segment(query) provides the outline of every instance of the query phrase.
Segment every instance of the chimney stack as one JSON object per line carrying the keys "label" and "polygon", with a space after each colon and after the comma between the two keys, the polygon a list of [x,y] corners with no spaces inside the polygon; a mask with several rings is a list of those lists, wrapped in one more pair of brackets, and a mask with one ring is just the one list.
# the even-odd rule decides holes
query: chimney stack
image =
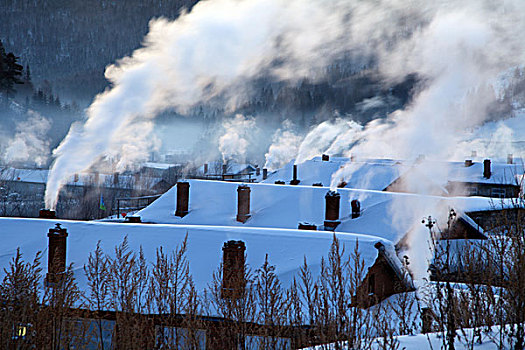
{"label": "chimney stack", "polygon": [[464,162],[465,167],[469,167],[473,165],[473,161],[469,159],[465,160],[465,164]]}
{"label": "chimney stack", "polygon": [[238,299],[244,295],[246,283],[245,276],[245,249],[246,251],[245,243],[242,241],[231,240],[224,243],[222,250],[223,252],[223,268],[222,279],[223,277],[221,294],[222,298],[229,299]]}
{"label": "chimney stack", "polygon": [[255,170],[256,170],[256,176],[260,176],[261,171],[259,167],[257,166]]}
{"label": "chimney stack", "polygon": [[351,215],[352,219],[357,218],[360,216],[360,202],[356,199],[355,199],[351,201],[351,205],[352,211]]}
{"label": "chimney stack", "polygon": [[250,212],[250,194],[251,190],[249,186],[244,185],[240,185],[237,189],[238,195],[238,201],[237,214],[236,221],[244,223],[251,217]]}
{"label": "chimney stack", "polygon": [[205,163],[203,169],[203,175],[207,175],[208,171],[208,163]]}
{"label": "chimney stack", "polygon": [[484,167],[483,174],[484,177],[488,179],[491,177],[491,163],[490,159],[485,159],[483,163]]}
{"label": "chimney stack", "polygon": [[340,224],[339,218],[340,200],[340,194],[334,191],[328,191],[325,197],[325,220],[324,222],[325,230],[335,231],[336,227]]}
{"label": "chimney stack", "polygon": [[297,179],[297,164],[294,164],[293,167],[293,178],[290,182],[291,185],[298,185],[300,182],[301,181]]}
{"label": "chimney stack", "polygon": [[183,217],[189,213],[189,191],[190,183],[183,181],[179,181],[181,182],[177,182],[177,196],[176,209],[175,216]]}
{"label": "chimney stack", "polygon": [[97,187],[99,185],[100,177],[100,175],[98,171],[94,172],[94,183]]}
{"label": "chimney stack", "polygon": [[39,218],[44,219],[56,219],[56,213],[54,210],[46,209],[40,209],[39,214]]}
{"label": "chimney stack", "polygon": [[222,172],[224,176],[227,172],[227,169],[228,167],[226,163],[225,162],[222,166]]}
{"label": "chimney stack", "polygon": [[50,229],[47,235],[49,239],[48,248],[48,271],[45,280],[45,284],[52,287],[61,281],[66,268],[66,240],[68,236],[67,230],[61,227],[58,222],[55,227]]}
{"label": "chimney stack", "polygon": [[298,225],[298,229],[303,230],[317,230],[317,226],[315,224],[311,224],[306,222],[300,222]]}
{"label": "chimney stack", "polygon": [[119,172],[115,172],[113,176],[113,185],[116,186],[119,184]]}
{"label": "chimney stack", "polygon": [[263,168],[263,180],[266,180],[268,176],[268,170],[267,168]]}
{"label": "chimney stack", "polygon": [[329,155],[325,154],[322,154],[322,161],[329,161]]}
{"label": "chimney stack", "polygon": [[507,164],[513,164],[513,154],[508,154],[507,157]]}

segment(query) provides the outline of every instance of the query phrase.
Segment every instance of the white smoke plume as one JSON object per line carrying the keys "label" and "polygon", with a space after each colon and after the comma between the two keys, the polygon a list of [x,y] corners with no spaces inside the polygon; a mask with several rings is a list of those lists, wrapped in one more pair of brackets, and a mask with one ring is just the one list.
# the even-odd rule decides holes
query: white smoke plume
{"label": "white smoke plume", "polygon": [[219,150],[222,155],[224,165],[230,160],[244,161],[245,160],[251,134],[255,132],[256,128],[255,118],[248,116],[246,117],[238,113],[232,120],[225,119],[223,123],[224,133],[219,139]]}
{"label": "white smoke plume", "polygon": [[[184,111],[200,102],[219,99],[233,109],[245,96],[245,83],[263,74],[285,80],[299,79],[326,65],[343,51],[374,55],[379,75],[387,82],[401,81],[407,74],[416,74],[425,81],[409,106],[388,116],[386,120],[367,124],[359,137],[360,142],[349,150],[359,156],[412,158],[421,153],[442,158],[449,156],[466,128],[485,122],[487,106],[494,100],[492,90],[485,85],[498,73],[523,61],[524,43],[520,35],[524,30],[524,3],[520,0],[498,2],[471,0],[406,1],[401,0],[356,1],[338,0],[217,0],[199,2],[192,10],[172,22],[163,19],[152,21],[143,48],[107,69],[106,75],[113,87],[97,97],[87,111],[88,120],[83,127],[74,128],[55,152],[56,159],[49,178],[45,204],[53,209],[61,185],[67,177],[86,169],[96,160],[109,152],[117,136],[124,138],[128,125],[153,118],[158,112],[168,108]],[[326,141],[322,146],[312,139],[308,144],[316,148],[315,155],[329,148],[340,133],[327,130],[319,138]],[[312,153],[303,148],[299,150],[298,162],[308,158]],[[418,241],[414,239],[413,251],[418,252]]]}
{"label": "white smoke plume", "polygon": [[[129,135],[127,126],[141,120],[151,119],[160,112],[169,108],[183,112],[198,103],[220,97],[230,108],[243,101],[245,83],[263,72],[279,79],[296,79],[304,76],[313,69],[325,66],[344,46],[334,44],[342,41],[344,13],[336,10],[342,6],[343,1],[336,1],[326,6],[324,1],[245,0],[200,1],[190,12],[181,14],[177,20],[156,19],[150,22],[150,30],[144,41],[144,47],[106,69],[106,76],[112,87],[98,96],[87,110],[87,120],[83,126],[75,126],[54,153],[56,158],[51,170],[46,190],[46,207],[55,208],[59,190],[69,176],[89,168],[95,161],[116,149],[114,140],[118,138],[130,140],[137,135]],[[145,133],[140,135],[142,139],[149,136]]]}
{"label": "white smoke plume", "polygon": [[14,136],[8,143],[4,153],[4,158],[7,163],[14,162],[33,162],[38,166],[44,165],[48,160],[50,153],[50,145],[46,135],[50,131],[51,124],[49,120],[38,113],[30,110],[28,111],[29,119],[19,122],[16,126],[16,130]]}
{"label": "white smoke plume", "polygon": [[285,120],[280,128],[274,133],[272,141],[267,153],[265,155],[265,163],[264,168],[266,168],[270,171],[273,171],[282,167],[293,159],[297,154],[299,146],[303,138],[297,134],[291,121],[289,120]]}
{"label": "white smoke plume", "polygon": [[358,132],[361,128],[357,123],[340,118],[337,118],[333,121],[326,121],[321,123],[315,127],[308,133],[300,144],[295,163],[299,164],[315,156],[318,156],[324,153],[333,154],[341,153],[342,150],[348,149],[355,140]]}

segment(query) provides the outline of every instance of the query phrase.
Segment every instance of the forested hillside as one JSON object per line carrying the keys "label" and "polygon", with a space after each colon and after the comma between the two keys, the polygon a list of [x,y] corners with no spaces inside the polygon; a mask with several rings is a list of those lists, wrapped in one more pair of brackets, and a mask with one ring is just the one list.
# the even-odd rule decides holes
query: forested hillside
{"label": "forested hillside", "polygon": [[0,39],[9,50],[14,52],[22,58],[22,64],[30,66],[34,81],[38,86],[45,80],[49,81],[54,90],[64,97],[80,100],[85,104],[97,92],[103,90],[106,85],[103,74],[105,66],[113,62],[118,58],[131,53],[135,48],[139,47],[143,36],[147,33],[149,20],[153,17],[165,16],[169,18],[175,18],[182,7],[190,8],[197,0],[129,0],[125,1],[97,0],[5,0],[0,2]]}

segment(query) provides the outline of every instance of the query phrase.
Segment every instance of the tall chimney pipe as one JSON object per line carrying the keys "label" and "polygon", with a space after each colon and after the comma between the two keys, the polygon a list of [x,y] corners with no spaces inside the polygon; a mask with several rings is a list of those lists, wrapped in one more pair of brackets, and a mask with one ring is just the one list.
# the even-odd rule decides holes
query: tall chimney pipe
{"label": "tall chimney pipe", "polygon": [[113,175],[113,185],[116,186],[119,184],[119,172],[115,172]]}
{"label": "tall chimney pipe", "polygon": [[207,175],[208,171],[208,163],[205,163],[203,169],[203,174],[206,175]]}
{"label": "tall chimney pipe", "polygon": [[251,190],[249,186],[244,185],[240,185],[237,189],[238,195],[238,199],[237,214],[236,221],[244,223],[251,217],[250,212],[250,194]]}
{"label": "tall chimney pipe", "polygon": [[47,235],[49,239],[48,248],[48,271],[46,275],[45,281],[47,285],[52,287],[61,281],[66,268],[66,242],[68,235],[67,230],[57,223],[55,227],[50,229]]}
{"label": "tall chimney pipe", "polygon": [[223,164],[222,167],[222,171],[223,175],[227,173],[227,166],[228,168],[227,164]]}
{"label": "tall chimney pipe", "polygon": [[491,163],[490,159],[485,159],[483,163],[484,167],[483,174],[484,177],[488,179],[491,177]]}
{"label": "tall chimney pipe", "polygon": [[259,176],[261,171],[259,167],[257,166],[255,170],[256,170],[256,176]]}
{"label": "tall chimney pipe", "polygon": [[508,154],[507,157],[507,164],[513,164],[513,154]]}
{"label": "tall chimney pipe", "polygon": [[297,164],[294,164],[293,167],[293,177],[291,181],[290,182],[291,185],[298,185],[300,182],[301,181],[297,179]]}
{"label": "tall chimney pipe", "polygon": [[189,191],[190,183],[183,181],[179,181],[181,182],[177,182],[177,199],[175,216],[183,217],[189,213]]}
{"label": "tall chimney pipe", "polygon": [[263,180],[266,180],[268,176],[268,170],[267,168],[263,168]]}
{"label": "tall chimney pipe", "polygon": [[340,194],[334,191],[328,191],[325,197],[325,218],[324,225],[326,230],[334,231],[336,227],[340,224],[339,218],[340,200]]}
{"label": "tall chimney pipe", "polygon": [[222,250],[223,252],[223,267],[221,297],[227,299],[238,299],[244,295],[246,283],[245,276],[245,249],[246,251],[245,243],[242,241],[231,240],[224,243]]}

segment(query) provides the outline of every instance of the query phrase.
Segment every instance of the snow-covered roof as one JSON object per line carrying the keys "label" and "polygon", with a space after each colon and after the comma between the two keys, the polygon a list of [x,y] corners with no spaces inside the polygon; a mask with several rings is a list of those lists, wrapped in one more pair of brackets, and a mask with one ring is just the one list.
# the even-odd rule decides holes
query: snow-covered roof
{"label": "snow-covered roof", "polygon": [[449,174],[448,176],[449,180],[454,182],[498,184],[518,185],[517,176],[524,174],[524,167],[522,163],[516,164],[497,163],[491,162],[491,174],[490,178],[484,178],[483,173],[484,167],[483,162],[475,162],[470,166],[466,167],[464,162],[450,162],[449,169]]}
{"label": "snow-covered roof", "polygon": [[[183,218],[175,216],[176,187],[172,188],[149,206],[138,212],[144,222],[170,224],[209,225],[281,228],[296,229],[299,222],[306,222],[320,226],[324,225],[325,205],[325,198],[328,188],[311,186],[297,186],[254,183],[249,185],[251,190],[250,219],[244,224],[236,221],[238,184],[218,181],[190,180],[189,213]],[[340,196],[340,218],[342,222],[337,228],[336,232],[349,232],[377,236],[397,243],[414,224],[420,224],[422,218],[428,216],[447,215],[449,208],[454,208],[458,213],[478,210],[498,208],[502,205],[511,205],[505,200],[495,202],[489,198],[481,197],[450,197],[428,196],[406,193],[348,189],[337,189]],[[354,219],[350,218],[351,210],[350,201],[357,198],[361,203],[361,217]]]}
{"label": "snow-covered roof", "polygon": [[46,183],[48,175],[49,169],[24,169],[8,168],[0,169],[0,180],[5,181],[16,181],[36,183]]}
{"label": "snow-covered roof", "polygon": [[[201,165],[197,170],[197,173],[203,175],[207,175],[211,176],[222,175],[223,167],[223,163],[216,161],[207,163],[208,168],[206,173],[205,170],[205,165]],[[232,174],[236,175],[241,173],[245,171],[251,172],[255,172],[255,166],[248,164],[241,164],[233,162],[229,162],[227,166],[227,174]]]}
{"label": "snow-covered roof", "polygon": [[[347,182],[346,188],[352,188],[376,190],[383,190],[409,168],[400,162],[388,159],[349,160],[349,158],[339,157],[330,157],[330,161],[322,161],[322,157],[315,157],[302,163],[298,164],[298,178],[301,182],[300,185],[311,185],[315,183],[321,183],[328,188],[331,183],[333,174],[343,167],[345,168],[345,172],[353,175],[344,177],[344,181]],[[292,179],[293,165],[293,161],[282,168],[270,174],[264,183],[273,183],[278,180],[288,182]]]}
{"label": "snow-covered roof", "polygon": [[178,164],[164,163],[150,162],[146,162],[142,164],[143,169],[144,168],[147,168],[163,170],[167,170],[174,167],[179,167],[182,165]]}
{"label": "snow-covered roof", "polygon": [[[46,184],[49,171],[48,169],[27,169],[5,168],[0,170],[0,181],[11,181],[33,183],[42,184]],[[96,175],[93,173],[82,173],[77,176],[71,176],[68,180],[67,184],[73,186],[78,186],[91,185],[94,181]],[[119,174],[118,177],[118,187],[132,189],[136,184],[136,178],[132,175]],[[114,174],[99,174],[99,184],[103,186],[114,186]],[[153,186],[162,180],[161,178],[147,177],[145,182],[149,187]]]}
{"label": "snow-covered roof", "polygon": [[[19,246],[26,261],[32,260],[38,250],[43,252],[42,261],[43,273],[47,273],[47,231],[58,223],[68,230],[67,253],[67,263],[74,263],[75,276],[82,290],[87,286],[82,268],[99,240],[104,251],[111,255],[114,251],[114,247],[122,242],[127,235],[129,247],[137,253],[141,245],[146,259],[151,264],[156,256],[156,249],[162,246],[165,252],[170,252],[180,245],[186,235],[188,236],[187,256],[195,283],[198,290],[203,290],[212,279],[212,274],[219,266],[222,256],[222,247],[225,242],[231,240],[243,240],[246,245],[247,263],[255,269],[261,266],[267,253],[271,264],[276,265],[276,272],[284,286],[288,286],[294,276],[296,277],[305,257],[315,278],[319,275],[321,257],[326,257],[333,239],[333,232],[241,227],[229,227],[194,225],[158,225],[113,223],[11,218],[0,218],[0,226],[2,230],[2,244],[0,248],[0,279],[4,276],[3,268],[7,267]],[[345,233],[337,233],[337,237],[344,246],[346,254],[354,250],[357,241],[365,267],[371,267],[379,253],[373,245],[380,241],[389,252],[393,252],[392,242],[375,237]]]}
{"label": "snow-covered roof", "polygon": [[[352,159],[341,157],[330,157],[330,161],[322,161],[321,157],[315,157],[298,165],[298,178],[302,185],[311,185],[315,183],[321,183],[325,186],[330,186],[333,174],[344,168],[342,179],[348,184],[344,188],[350,188],[376,190],[383,190],[399,178],[407,174],[417,179],[425,178],[428,182],[435,180],[435,185],[442,189],[442,192],[447,193],[443,186],[448,182],[505,184],[518,184],[517,178],[525,173],[523,163],[516,159],[514,164],[491,162],[491,177],[487,179],[483,175],[483,162],[475,161],[467,168],[464,162],[438,161],[431,161],[419,160],[415,162],[387,159]],[[267,179],[261,182],[268,183],[273,183],[278,180],[288,182],[292,179],[293,161],[278,170],[269,174]],[[436,169],[441,169],[439,177],[444,177],[437,182]]]}

